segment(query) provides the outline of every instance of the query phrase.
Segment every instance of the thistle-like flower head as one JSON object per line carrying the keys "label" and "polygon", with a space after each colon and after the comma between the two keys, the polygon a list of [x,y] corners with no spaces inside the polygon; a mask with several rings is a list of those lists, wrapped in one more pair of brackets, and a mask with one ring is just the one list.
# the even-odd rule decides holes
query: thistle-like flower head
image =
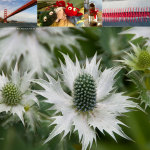
{"label": "thistle-like flower head", "polygon": [[135,46],[134,44],[130,43],[133,49],[133,53],[131,52],[132,53],[128,53],[126,54],[130,57],[124,58],[124,60],[120,61],[124,63],[132,69],[131,71],[138,70],[146,70],[148,69],[149,71],[150,67],[150,49],[148,46],[147,49],[144,50],[139,47],[140,46]]}
{"label": "thistle-like flower head", "polygon": [[[102,133],[107,132],[115,139],[114,133],[116,133],[123,137],[129,139],[123,132],[119,124],[124,124],[116,118],[123,113],[130,111],[129,107],[135,107],[137,106],[134,102],[127,100],[129,97],[123,95],[123,93],[115,93],[114,88],[115,79],[116,74],[120,71],[120,68],[115,68],[105,69],[102,73],[100,68],[100,61],[96,62],[96,55],[92,58],[91,62],[87,58],[85,66],[81,67],[77,58],[75,65],[68,55],[63,55],[66,63],[65,66],[61,61],[61,67],[63,74],[63,83],[70,89],[71,93],[70,95],[66,93],[63,89],[61,85],[60,79],[57,81],[49,75],[46,74],[49,81],[42,80],[38,80],[35,82],[42,86],[46,90],[34,91],[47,99],[46,102],[54,104],[51,109],[56,110],[56,115],[56,116],[52,117],[55,119],[52,125],[56,125],[54,129],[50,134],[46,141],[47,142],[57,135],[63,132],[63,137],[73,130],[73,132],[78,131],[79,139],[82,144],[82,150],[86,150],[88,146],[91,148],[93,142],[96,141],[96,136],[95,129],[98,128]],[[58,111],[60,115],[57,115]]]}
{"label": "thistle-like flower head", "polygon": [[[52,58],[53,56],[53,51],[55,47],[59,48],[63,46],[67,47],[68,49],[72,49],[72,45],[78,48],[80,47],[80,45],[77,40],[80,39],[84,39],[78,35],[74,35],[67,31],[70,31],[70,29],[60,28],[45,28],[39,29],[41,28],[33,29],[28,29],[4,28],[1,29],[0,30],[0,66],[2,66],[5,62],[8,67],[10,67],[12,62],[16,59],[18,60],[22,55],[23,57],[23,64],[22,66],[29,69],[34,70],[39,74],[43,73],[43,69],[47,69],[47,68],[51,67],[51,73],[54,73]],[[45,46],[47,44],[50,50],[46,49]]]}
{"label": "thistle-like flower head", "polygon": [[33,105],[34,103],[38,103],[38,101],[34,93],[31,92],[30,88],[30,84],[32,80],[33,72],[28,72],[30,73],[25,72],[24,75],[20,75],[22,74],[18,71],[17,64],[11,74],[10,78],[5,76],[3,72],[1,76],[0,74],[0,112],[4,112],[9,113],[14,115],[16,114],[24,124],[24,121],[23,114],[28,111],[32,104]]}

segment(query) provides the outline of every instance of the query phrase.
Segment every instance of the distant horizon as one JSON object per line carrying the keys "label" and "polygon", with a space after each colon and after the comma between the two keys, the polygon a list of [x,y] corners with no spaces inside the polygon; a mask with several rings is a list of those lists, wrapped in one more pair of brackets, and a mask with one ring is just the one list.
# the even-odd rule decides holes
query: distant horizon
{"label": "distant horizon", "polygon": [[[32,22],[20,21],[12,19],[13,20],[8,19],[10,20],[7,20],[7,22],[15,21],[17,22],[30,23],[38,23],[36,22]],[[0,17],[0,18],[4,19],[4,17]],[[1,21],[0,23],[2,23]]]}
{"label": "distant horizon", "polygon": [[0,28],[7,27],[13,27],[26,28],[36,28],[37,27],[37,23],[34,23],[30,22],[32,23],[29,22],[27,23],[0,23]]}

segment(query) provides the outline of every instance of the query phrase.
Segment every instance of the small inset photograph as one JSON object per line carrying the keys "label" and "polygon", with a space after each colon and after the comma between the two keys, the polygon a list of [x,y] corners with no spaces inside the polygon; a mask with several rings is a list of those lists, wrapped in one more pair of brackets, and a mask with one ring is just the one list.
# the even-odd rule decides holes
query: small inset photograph
{"label": "small inset photograph", "polygon": [[84,25],[84,1],[82,0],[63,0],[59,1],[55,0],[38,0],[38,26],[43,27],[41,26],[58,27],[83,27]]}
{"label": "small inset photograph", "polygon": [[114,26],[118,27],[131,26],[150,26],[150,0],[103,0],[103,26]]}
{"label": "small inset photograph", "polygon": [[37,0],[0,0],[0,27],[9,27],[13,26],[18,27],[36,27],[37,25]]}
{"label": "small inset photograph", "polygon": [[93,26],[102,27],[102,0],[84,0],[84,20],[85,18],[84,22],[84,26],[86,27],[90,27]]}

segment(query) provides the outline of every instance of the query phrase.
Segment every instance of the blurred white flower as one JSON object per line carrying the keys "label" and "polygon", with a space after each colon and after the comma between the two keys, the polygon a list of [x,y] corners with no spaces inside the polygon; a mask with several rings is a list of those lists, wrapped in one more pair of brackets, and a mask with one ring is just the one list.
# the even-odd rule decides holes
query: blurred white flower
{"label": "blurred white flower", "polygon": [[120,33],[121,34],[133,34],[134,35],[132,39],[131,40],[131,41],[136,39],[140,37],[147,38],[147,40],[145,41],[147,41],[146,45],[150,46],[150,27],[135,27],[131,28]]}
{"label": "blurred white flower", "polygon": [[115,68],[105,69],[102,73],[99,69],[100,61],[96,62],[96,54],[90,62],[89,62],[87,58],[85,66],[81,67],[77,58],[76,59],[76,63],[74,64],[68,55],[63,55],[66,63],[65,66],[61,61],[61,66],[63,74],[63,83],[71,90],[71,95],[69,95],[65,92],[61,86],[61,81],[59,80],[57,81],[49,75],[46,75],[49,81],[41,80],[34,81],[44,88],[44,90],[36,91],[34,92],[46,98],[46,102],[49,103],[54,104],[51,109],[56,111],[56,112],[60,113],[52,118],[56,120],[50,125],[56,125],[54,129],[50,134],[46,141],[47,142],[57,135],[63,133],[64,138],[73,128],[73,132],[78,131],[79,139],[82,144],[82,150],[86,150],[88,146],[91,148],[93,142],[96,141],[96,133],[95,129],[97,128],[103,133],[105,131],[111,135],[115,139],[114,132],[125,138],[129,139],[129,137],[125,135],[121,128],[118,124],[125,125],[116,118],[122,114],[130,111],[129,107],[133,108],[138,106],[137,104],[131,101],[127,100],[130,97],[121,95],[124,93],[115,93],[114,89],[115,77],[118,72],[119,72],[120,68]]}
{"label": "blurred white flower", "polygon": [[60,48],[60,46],[64,45],[66,47],[70,49],[74,46],[78,48],[80,47],[78,41],[76,40],[80,39],[84,39],[80,37],[81,36],[71,34],[69,33],[70,29],[60,28],[39,28],[31,30],[31,29],[27,30],[27,29],[6,28],[5,28],[1,28],[3,29],[0,29],[0,66],[7,62],[7,65],[9,68],[12,62],[15,58],[19,59],[22,54],[24,56],[23,63],[24,68],[33,69],[37,72],[37,73],[42,74],[42,69],[45,68],[51,68],[51,72],[55,71],[54,70],[53,67],[52,56],[51,52],[44,47],[44,44],[48,44],[49,48],[53,51],[55,47]]}
{"label": "blurred white flower", "polygon": [[6,77],[3,72],[1,76],[0,74],[0,112],[4,112],[9,113],[15,115],[15,114],[19,117],[23,124],[24,124],[24,120],[23,115],[27,110],[27,108],[29,108],[35,103],[39,104],[38,103],[38,101],[35,95],[30,89],[30,84],[32,80],[33,72],[25,72],[22,76],[21,74],[18,70],[17,64],[14,69],[15,70],[12,70],[10,78]]}

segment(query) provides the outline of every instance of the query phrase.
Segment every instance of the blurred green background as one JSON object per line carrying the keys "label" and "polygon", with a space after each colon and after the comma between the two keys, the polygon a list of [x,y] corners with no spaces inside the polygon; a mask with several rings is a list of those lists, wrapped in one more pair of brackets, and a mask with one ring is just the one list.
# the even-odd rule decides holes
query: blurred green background
{"label": "blurred green background", "polygon": [[[84,63],[86,57],[91,58],[97,51],[98,58],[102,58],[102,62],[103,68],[121,65],[114,60],[119,60],[126,55],[124,52],[130,50],[129,39],[130,41],[133,35],[119,35],[120,32],[125,30],[128,28],[106,28],[92,28],[76,29],[72,28],[70,32],[72,35],[77,35],[81,36],[85,38],[85,40],[78,40],[82,48],[79,49],[73,46],[71,51],[63,45],[60,49],[55,48],[53,56],[54,66],[58,71],[60,69],[59,58],[63,60],[62,56],[60,52],[68,53],[73,60],[75,60],[75,56],[76,54],[81,63]],[[51,141],[46,144],[43,144],[44,140],[47,138],[48,134],[51,130],[48,126],[48,122],[39,123],[37,127],[35,132],[30,132],[20,123],[7,124],[6,119],[2,114],[0,118],[0,150],[81,150],[81,146],[78,139],[78,134],[74,133],[61,140],[61,135],[56,137]],[[128,125],[128,127],[122,127],[123,131],[130,137],[134,140],[133,141],[129,141],[120,137],[116,134],[117,142],[112,139],[106,132],[105,136],[97,130],[97,144],[93,143],[92,150],[150,150],[150,110],[148,107],[145,113],[141,111],[134,111],[125,115],[125,116],[118,118]],[[124,67],[118,75],[118,79],[116,84],[118,91],[126,92],[126,95],[130,96],[135,97],[134,101],[140,104],[140,100],[138,98],[139,95],[137,94],[135,85],[129,81],[127,74],[128,70]],[[142,45],[145,43],[145,39],[140,38],[133,41],[136,44]],[[41,103],[41,111],[47,115],[48,113],[46,110],[48,107]],[[140,106],[144,109],[144,104]]]}

